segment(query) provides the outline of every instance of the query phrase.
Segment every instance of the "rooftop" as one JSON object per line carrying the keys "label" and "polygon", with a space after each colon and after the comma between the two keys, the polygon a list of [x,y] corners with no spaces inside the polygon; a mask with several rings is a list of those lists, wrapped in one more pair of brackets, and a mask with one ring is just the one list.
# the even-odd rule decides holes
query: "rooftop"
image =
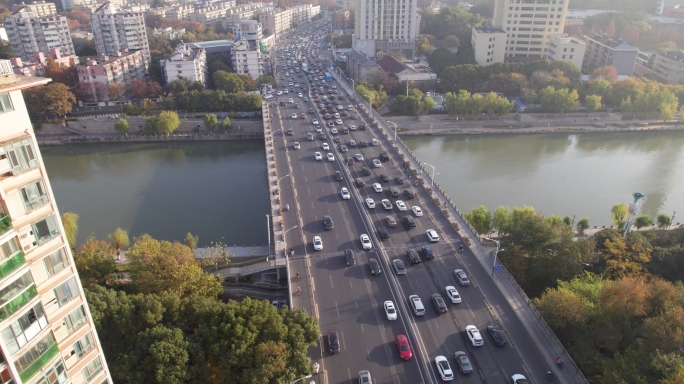
{"label": "rooftop", "polygon": [[376,62],[386,73],[399,73],[403,71],[408,70],[414,73],[414,70],[392,56],[386,56],[386,57]]}
{"label": "rooftop", "polygon": [[30,88],[46,84],[52,80],[50,78],[34,77],[30,77],[12,74],[6,75],[0,75],[0,91],[2,93]]}
{"label": "rooftop", "polygon": [[585,45],[586,43],[584,40],[564,34],[552,34],[550,39],[557,39],[562,41],[563,43],[568,44],[578,44]]}
{"label": "rooftop", "polygon": [[476,27],[472,28],[479,33],[492,33],[490,34],[497,33],[507,33],[502,29],[487,25],[488,26]]}
{"label": "rooftop", "polygon": [[615,50],[632,51],[638,51],[638,49],[628,44],[623,40],[619,38],[614,38],[602,32],[595,32],[591,37],[585,36],[589,39],[593,40],[601,44],[609,47]]}
{"label": "rooftop", "polygon": [[220,47],[225,46],[232,46],[235,42],[232,40],[215,40],[211,41],[197,42],[190,43],[194,46],[200,48]]}
{"label": "rooftop", "polygon": [[681,51],[671,51],[664,54],[659,54],[663,56],[664,56],[673,61],[680,62],[680,63],[684,62],[684,51],[680,50]]}

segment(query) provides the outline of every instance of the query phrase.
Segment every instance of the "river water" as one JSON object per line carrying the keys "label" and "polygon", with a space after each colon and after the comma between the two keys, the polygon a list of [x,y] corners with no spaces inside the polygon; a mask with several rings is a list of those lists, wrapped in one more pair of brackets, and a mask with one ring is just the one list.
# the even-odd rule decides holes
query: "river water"
{"label": "river water", "polygon": [[[79,145],[41,148],[48,173],[61,212],[70,211],[80,214],[78,243],[92,235],[101,239],[119,227],[126,228],[133,237],[147,232],[156,238],[181,241],[188,231],[200,236],[200,246],[219,241],[229,244],[267,244],[268,188],[266,178],[265,153],[261,140],[236,142],[109,145]],[[684,134],[679,132],[634,132],[630,133],[604,133],[467,136],[409,136],[402,138],[420,160],[436,166],[436,180],[464,212],[482,203],[491,210],[500,205],[517,206],[530,205],[547,215],[589,217],[591,225],[610,225],[610,207],[617,203],[629,203],[635,191],[648,196],[642,211],[650,215],[678,212],[675,221],[680,221],[684,214]]]}

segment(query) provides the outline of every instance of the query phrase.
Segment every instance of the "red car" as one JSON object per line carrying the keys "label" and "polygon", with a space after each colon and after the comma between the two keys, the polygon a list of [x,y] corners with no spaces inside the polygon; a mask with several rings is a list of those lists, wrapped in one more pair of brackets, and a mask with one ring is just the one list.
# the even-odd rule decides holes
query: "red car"
{"label": "red car", "polygon": [[301,115],[301,119],[306,119],[307,118],[305,113],[302,113]]}
{"label": "red car", "polygon": [[397,335],[395,341],[399,354],[399,355],[402,360],[410,360],[412,357],[412,352],[407,337],[404,335]]}

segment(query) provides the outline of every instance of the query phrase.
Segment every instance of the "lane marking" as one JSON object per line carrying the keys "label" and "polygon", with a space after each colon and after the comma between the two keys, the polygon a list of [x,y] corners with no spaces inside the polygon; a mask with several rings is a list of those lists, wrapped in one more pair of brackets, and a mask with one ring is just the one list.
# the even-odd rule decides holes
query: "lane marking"
{"label": "lane marking", "polygon": [[340,317],[338,305],[336,300],[334,303],[335,305],[335,307],[337,314],[338,319]]}

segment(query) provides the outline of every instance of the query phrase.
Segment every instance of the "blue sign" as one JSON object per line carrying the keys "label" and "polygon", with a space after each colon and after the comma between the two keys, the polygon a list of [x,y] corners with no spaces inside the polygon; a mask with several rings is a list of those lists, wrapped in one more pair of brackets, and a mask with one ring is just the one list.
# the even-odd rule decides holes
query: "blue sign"
{"label": "blue sign", "polygon": [[502,265],[497,265],[496,264],[495,269],[502,269],[503,268]]}

